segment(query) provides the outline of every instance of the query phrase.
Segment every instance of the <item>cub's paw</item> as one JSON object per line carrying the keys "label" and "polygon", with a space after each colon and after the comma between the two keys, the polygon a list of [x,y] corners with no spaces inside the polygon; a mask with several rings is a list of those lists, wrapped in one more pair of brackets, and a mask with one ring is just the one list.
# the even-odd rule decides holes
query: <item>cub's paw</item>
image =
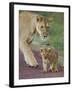
{"label": "cub's paw", "polygon": [[52,72],[52,69],[50,68],[49,67],[48,72]]}
{"label": "cub's paw", "polygon": [[47,73],[47,70],[42,70],[43,73]]}

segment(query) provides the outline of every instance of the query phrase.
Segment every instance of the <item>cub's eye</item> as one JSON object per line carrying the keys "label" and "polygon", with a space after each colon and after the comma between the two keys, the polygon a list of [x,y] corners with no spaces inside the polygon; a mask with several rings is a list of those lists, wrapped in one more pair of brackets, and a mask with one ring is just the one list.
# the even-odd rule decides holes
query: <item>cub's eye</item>
{"label": "cub's eye", "polygon": [[40,27],[43,28],[43,26]]}

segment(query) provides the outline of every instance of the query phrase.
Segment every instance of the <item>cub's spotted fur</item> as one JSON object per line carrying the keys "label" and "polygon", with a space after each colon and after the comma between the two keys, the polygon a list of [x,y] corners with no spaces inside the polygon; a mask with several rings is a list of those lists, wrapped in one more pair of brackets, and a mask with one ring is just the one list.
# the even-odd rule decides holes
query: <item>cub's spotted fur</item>
{"label": "cub's spotted fur", "polygon": [[51,72],[58,71],[57,67],[58,59],[58,51],[54,48],[43,48],[39,50],[41,51],[40,52],[42,57],[43,67],[43,71],[46,72],[47,72],[47,64],[50,64],[50,66],[49,70],[53,71]]}

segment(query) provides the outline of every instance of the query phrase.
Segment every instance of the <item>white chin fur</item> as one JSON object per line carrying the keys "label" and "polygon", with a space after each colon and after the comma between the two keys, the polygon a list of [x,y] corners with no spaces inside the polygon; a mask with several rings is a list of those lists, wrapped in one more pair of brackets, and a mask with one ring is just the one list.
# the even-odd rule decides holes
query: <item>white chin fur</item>
{"label": "white chin fur", "polygon": [[40,39],[41,37],[41,40],[45,41],[47,38],[48,37],[42,37],[41,35]]}

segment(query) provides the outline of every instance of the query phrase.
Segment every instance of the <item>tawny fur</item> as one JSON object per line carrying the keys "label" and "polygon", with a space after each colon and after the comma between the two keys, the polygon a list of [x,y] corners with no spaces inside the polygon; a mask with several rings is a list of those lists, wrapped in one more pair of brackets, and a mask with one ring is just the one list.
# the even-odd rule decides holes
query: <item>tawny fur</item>
{"label": "tawny fur", "polygon": [[[43,70],[44,72],[47,72],[48,70],[51,70],[52,72],[58,71],[58,69],[57,69],[57,63],[58,63],[58,51],[56,49],[52,47],[52,48],[42,48],[42,49],[40,49],[40,52],[42,57],[42,62],[43,62]],[[47,64],[49,64],[50,65],[50,68],[49,69],[47,68]],[[48,69],[48,70],[47,70]]]}

